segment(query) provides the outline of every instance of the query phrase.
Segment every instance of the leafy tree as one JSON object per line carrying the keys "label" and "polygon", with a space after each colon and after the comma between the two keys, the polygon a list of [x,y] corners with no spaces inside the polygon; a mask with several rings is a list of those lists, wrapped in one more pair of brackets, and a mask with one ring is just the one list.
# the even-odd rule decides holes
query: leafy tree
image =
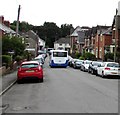
{"label": "leafy tree", "polygon": [[114,60],[114,53],[106,53],[104,57],[105,57],[105,61],[109,60],[107,59]]}
{"label": "leafy tree", "polygon": [[[19,31],[24,32],[26,32],[32,29],[33,27],[34,26],[28,23],[29,22],[21,21],[23,22],[19,22]],[[14,22],[10,24],[11,30],[12,28],[15,32],[16,30],[16,25],[17,21],[14,21]]]}
{"label": "leafy tree", "polygon": [[21,39],[15,36],[14,35],[11,39],[10,37],[6,35],[7,36],[3,36],[2,43],[2,53],[3,55],[10,54],[7,52],[13,51],[15,52],[14,55],[15,58],[17,55],[23,55],[24,53],[25,46],[26,45],[22,44]]}
{"label": "leafy tree", "polygon": [[70,35],[71,28],[72,30],[73,28],[72,24],[62,24],[61,27],[61,31],[62,37],[67,37],[65,36]]}
{"label": "leafy tree", "polygon": [[92,60],[96,60],[96,59],[95,55],[89,52],[87,52],[83,54],[84,59]]}

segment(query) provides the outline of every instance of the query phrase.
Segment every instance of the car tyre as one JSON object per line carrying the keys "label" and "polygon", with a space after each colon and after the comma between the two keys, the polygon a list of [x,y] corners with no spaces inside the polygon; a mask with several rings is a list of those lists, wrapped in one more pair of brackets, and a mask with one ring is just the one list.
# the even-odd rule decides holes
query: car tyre
{"label": "car tyre", "polygon": [[40,80],[39,78],[39,83],[42,83],[44,81],[42,77]]}
{"label": "car tyre", "polygon": [[22,80],[17,80],[17,83],[20,84],[22,83]]}
{"label": "car tyre", "polygon": [[104,71],[102,71],[102,73],[101,77],[104,78]]}
{"label": "car tyre", "polygon": [[94,72],[91,68],[91,74],[94,74]]}

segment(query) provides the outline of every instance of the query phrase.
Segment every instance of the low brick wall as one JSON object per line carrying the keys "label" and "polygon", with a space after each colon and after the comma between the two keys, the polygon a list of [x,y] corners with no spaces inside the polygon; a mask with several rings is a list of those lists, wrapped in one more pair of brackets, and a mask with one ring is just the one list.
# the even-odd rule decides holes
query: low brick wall
{"label": "low brick wall", "polygon": [[0,76],[7,74],[18,69],[17,68],[18,65],[16,61],[11,65],[12,66],[7,68],[4,66],[0,67]]}
{"label": "low brick wall", "polygon": [[6,72],[6,68],[7,67],[3,66],[1,67],[0,68],[0,76],[4,74]]}

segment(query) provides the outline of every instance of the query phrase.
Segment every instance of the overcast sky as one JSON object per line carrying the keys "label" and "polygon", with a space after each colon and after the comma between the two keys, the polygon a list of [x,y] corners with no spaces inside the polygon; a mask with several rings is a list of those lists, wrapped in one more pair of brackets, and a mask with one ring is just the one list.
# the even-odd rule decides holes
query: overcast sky
{"label": "overcast sky", "polygon": [[21,5],[20,20],[21,21],[25,21],[29,23],[30,24],[40,26],[41,24],[42,26],[45,21],[48,22],[52,22],[56,23],[60,28],[61,24],[73,24],[73,27],[80,26],[88,26],[90,27],[98,25],[106,25],[111,26],[112,24],[113,18],[115,14],[116,10],[117,7],[118,9],[118,3],[120,0],[1,0],[0,4],[0,15],[3,15],[5,19],[6,20],[10,20],[8,21],[12,22],[17,19],[18,7],[20,5]]}

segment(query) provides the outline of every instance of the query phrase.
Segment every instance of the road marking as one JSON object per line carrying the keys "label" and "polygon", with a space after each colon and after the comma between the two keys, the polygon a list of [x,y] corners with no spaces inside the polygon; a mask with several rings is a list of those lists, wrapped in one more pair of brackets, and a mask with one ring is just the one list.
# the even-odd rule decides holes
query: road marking
{"label": "road marking", "polygon": [[18,81],[16,80],[12,83],[5,89],[0,93],[0,97],[1,96],[9,89]]}

